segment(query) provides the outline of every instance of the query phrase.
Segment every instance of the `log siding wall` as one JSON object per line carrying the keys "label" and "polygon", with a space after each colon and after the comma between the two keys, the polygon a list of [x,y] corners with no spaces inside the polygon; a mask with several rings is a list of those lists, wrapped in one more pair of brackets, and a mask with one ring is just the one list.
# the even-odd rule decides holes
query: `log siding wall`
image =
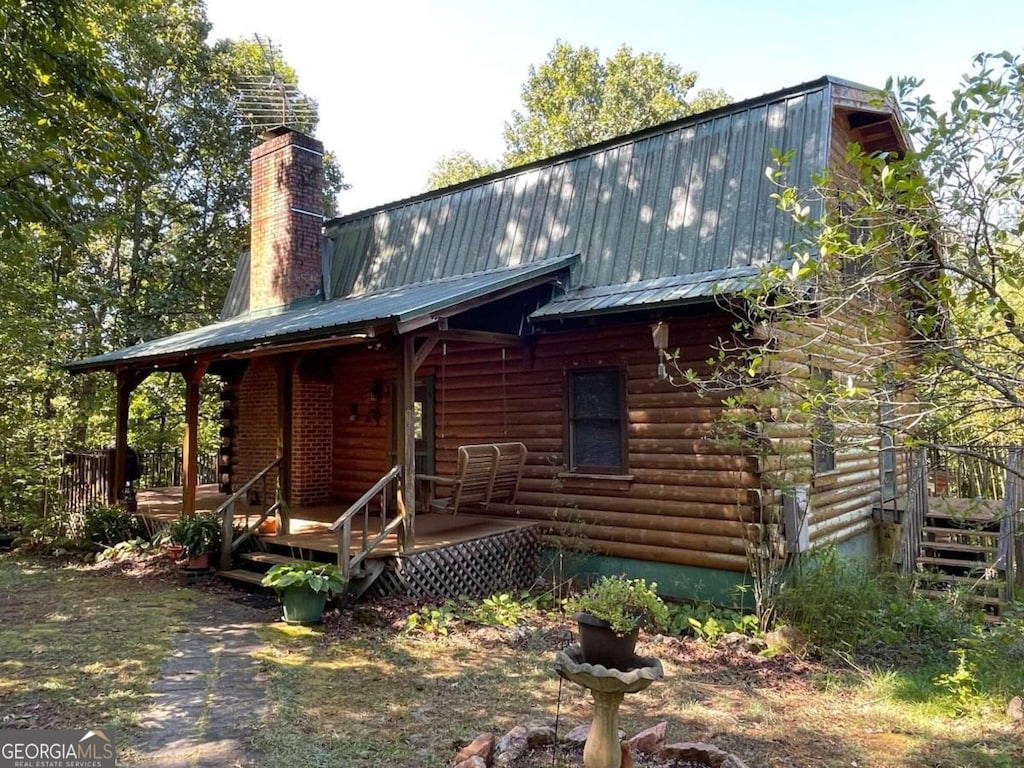
{"label": "log siding wall", "polygon": [[[872,391],[878,387],[876,364],[887,348],[900,345],[908,330],[895,320],[883,336],[867,339],[864,325],[859,318],[880,307],[851,307],[845,314],[825,320],[810,318],[773,330],[780,351],[772,365],[783,378],[778,411],[784,418],[764,423],[764,436],[774,450],[766,466],[765,513],[770,516],[781,514],[782,496],[776,489],[780,483],[809,483],[810,531],[812,549],[848,540],[873,529],[872,509],[880,503],[881,494],[879,414],[874,403],[835,419],[836,441],[836,469],[815,474],[812,463],[813,415],[800,413],[798,406],[812,368],[829,368],[840,383]],[[906,466],[898,450],[896,472],[897,495],[904,495],[907,485]],[[904,414],[908,406],[896,406]]]}
{"label": "log siding wall", "polygon": [[[527,445],[529,457],[516,505],[492,505],[489,513],[547,522],[564,544],[629,558],[742,571],[746,566],[743,544],[744,524],[757,519],[754,490],[758,485],[754,459],[736,455],[711,439],[714,423],[722,411],[722,404],[657,379],[657,358],[647,323],[541,335],[531,350],[449,344],[435,349],[420,373],[435,376],[436,395],[437,474],[453,473],[459,444],[519,439]],[[608,367],[622,370],[626,385],[628,466],[624,477],[575,474],[567,471],[565,432],[566,381],[570,371]],[[681,367],[704,368],[717,338],[730,333],[732,317],[720,312],[672,322],[669,347],[681,349]]]}

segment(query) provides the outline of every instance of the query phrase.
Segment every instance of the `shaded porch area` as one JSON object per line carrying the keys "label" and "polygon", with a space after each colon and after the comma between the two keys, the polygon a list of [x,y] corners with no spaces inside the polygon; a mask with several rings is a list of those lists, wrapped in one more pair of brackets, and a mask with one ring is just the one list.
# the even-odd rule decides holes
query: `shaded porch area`
{"label": "shaded porch area", "polygon": [[[418,513],[416,519],[416,541],[410,555],[534,526],[532,522],[464,513],[454,515],[435,513]],[[329,531],[329,526],[344,510],[343,504],[292,507],[289,534],[267,534],[258,536],[261,541],[300,550],[338,555],[338,537]],[[182,514],[182,487],[143,490],[137,494],[138,512],[155,531]],[[227,498],[215,484],[199,486],[196,499],[197,511],[215,511]],[[234,515],[236,525],[243,525],[258,518],[263,508],[238,503]],[[399,554],[398,534],[390,534],[374,552],[382,556]],[[352,554],[358,553],[363,531],[363,518],[357,516],[353,519]]]}
{"label": "shaded porch area", "polygon": [[[453,514],[421,513],[416,516],[416,545],[403,551],[397,531],[387,536],[372,552],[366,569],[352,576],[359,594],[405,594],[417,597],[484,595],[505,589],[530,587],[535,576],[541,536],[536,523],[469,513]],[[289,533],[254,535],[254,550],[238,554],[236,567],[220,575],[241,582],[258,586],[264,571],[272,565],[297,559],[332,561],[339,560],[339,536],[328,527],[345,510],[342,504],[291,507]],[[168,524],[183,512],[183,488],[149,489],[138,493],[138,512],[152,532]],[[368,536],[372,537],[380,526],[372,514],[368,521],[359,514],[354,517],[348,556],[357,556],[363,547],[364,523],[369,522]],[[198,511],[214,511],[227,499],[215,484],[198,487],[195,504]],[[236,528],[258,520],[263,508],[237,503],[234,516]]]}

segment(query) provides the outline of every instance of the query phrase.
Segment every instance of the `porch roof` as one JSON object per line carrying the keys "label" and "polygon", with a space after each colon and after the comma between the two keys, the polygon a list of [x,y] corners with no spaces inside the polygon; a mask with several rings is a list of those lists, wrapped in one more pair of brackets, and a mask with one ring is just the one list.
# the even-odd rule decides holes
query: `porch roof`
{"label": "porch roof", "polygon": [[763,268],[756,266],[745,266],[734,268],[643,280],[608,286],[587,287],[568,292],[535,310],[530,316],[530,320],[539,321],[551,320],[574,316],[591,315],[638,309],[654,305],[664,307],[702,301],[721,294],[734,294],[752,286],[761,278]]}
{"label": "porch roof", "polygon": [[457,311],[460,307],[512,289],[522,289],[568,267],[578,257],[574,254],[517,266],[499,268],[348,296],[330,301],[306,302],[266,313],[245,315],[71,363],[66,367],[73,373],[131,367],[165,367],[195,357],[211,357],[258,347],[267,348],[306,340],[363,333],[371,334],[389,330],[401,333]]}

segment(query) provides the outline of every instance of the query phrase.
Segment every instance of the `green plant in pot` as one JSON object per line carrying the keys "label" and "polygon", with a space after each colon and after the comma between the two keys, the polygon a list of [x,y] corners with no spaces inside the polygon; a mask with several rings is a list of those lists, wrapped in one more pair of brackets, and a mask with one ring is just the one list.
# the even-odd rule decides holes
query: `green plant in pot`
{"label": "green plant in pot", "polygon": [[606,576],[597,581],[582,593],[568,600],[566,606],[573,613],[578,624],[584,659],[590,664],[599,664],[611,669],[628,670],[633,666],[635,646],[640,629],[656,633],[668,624],[668,608],[657,594],[657,584],[640,579],[630,579],[623,576]]}
{"label": "green plant in pot", "polygon": [[267,572],[262,581],[262,585],[276,590],[283,607],[283,618],[286,623],[293,624],[321,623],[326,602],[330,597],[341,594],[347,586],[347,582],[336,565],[309,561],[299,561],[275,565]]}
{"label": "green plant in pot", "polygon": [[184,554],[189,560],[188,567],[192,569],[204,569],[209,567],[209,555],[219,547],[221,530],[220,518],[211,513],[197,513],[191,516],[181,516],[175,519],[167,529],[166,539],[169,544],[182,547]]}

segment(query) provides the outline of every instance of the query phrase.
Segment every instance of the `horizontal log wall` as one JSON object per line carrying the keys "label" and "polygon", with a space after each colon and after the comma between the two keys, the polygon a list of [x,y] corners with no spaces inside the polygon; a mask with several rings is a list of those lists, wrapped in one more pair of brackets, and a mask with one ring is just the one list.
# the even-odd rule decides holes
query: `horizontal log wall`
{"label": "horizontal log wall", "polygon": [[[772,360],[771,371],[783,380],[773,419],[765,423],[763,433],[773,452],[764,463],[766,485],[765,510],[768,515],[781,515],[782,493],[770,489],[789,483],[810,483],[810,531],[812,548],[843,542],[872,528],[872,509],[880,503],[881,494],[879,413],[877,398],[869,397],[833,410],[836,437],[836,470],[814,474],[812,449],[814,432],[813,415],[800,409],[812,367],[831,370],[837,383],[874,393],[879,387],[878,363],[899,348],[908,331],[898,319],[884,324],[863,322],[864,317],[883,311],[881,306],[871,307],[851,306],[827,319],[809,318],[771,329],[770,335],[777,343],[778,355]],[[897,494],[906,493],[907,476],[905,462],[897,452]],[[897,414],[907,415],[910,396],[905,394]]]}
{"label": "horizontal log wall", "polygon": [[[741,571],[747,567],[743,547],[744,524],[758,519],[754,490],[759,484],[755,462],[710,439],[714,423],[724,411],[720,401],[706,399],[657,379],[657,360],[648,324],[631,325],[540,335],[533,349],[492,347],[459,343],[438,344],[421,369],[419,376],[434,375],[436,394],[436,468],[439,475],[455,471],[457,447],[466,443],[515,440],[525,442],[530,453],[516,505],[493,505],[489,512],[548,522],[563,543],[621,557]],[[625,372],[628,419],[628,478],[610,478],[566,473],[564,426],[568,373],[574,369],[617,367]],[[719,336],[729,335],[733,318],[723,312],[671,322],[670,349],[680,348],[680,367],[704,367]]]}

